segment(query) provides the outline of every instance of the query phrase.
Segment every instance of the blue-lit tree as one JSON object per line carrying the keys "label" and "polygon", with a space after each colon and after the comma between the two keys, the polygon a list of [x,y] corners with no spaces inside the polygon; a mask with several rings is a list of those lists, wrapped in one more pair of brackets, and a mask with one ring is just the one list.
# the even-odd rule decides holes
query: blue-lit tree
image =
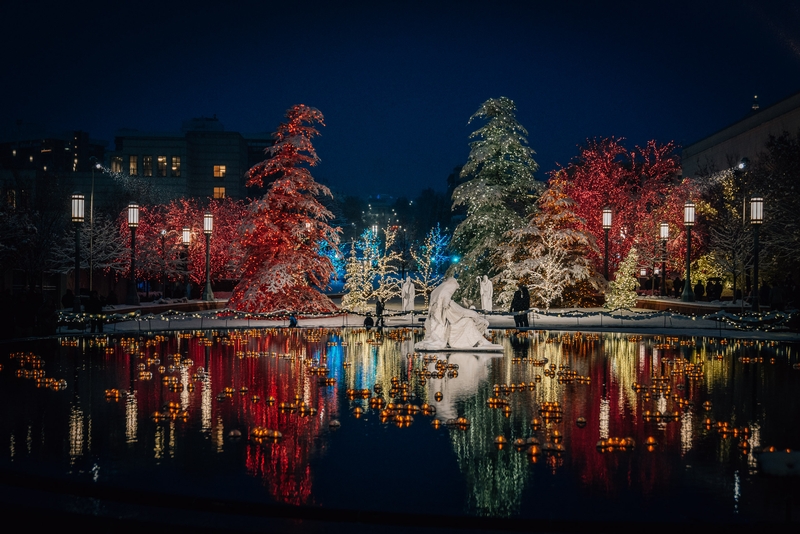
{"label": "blue-lit tree", "polygon": [[427,233],[424,241],[416,250],[412,249],[411,254],[417,265],[417,277],[414,281],[424,296],[424,306],[427,307],[430,293],[443,279],[443,273],[449,261],[448,249],[450,242],[450,236],[442,231],[438,224]]}

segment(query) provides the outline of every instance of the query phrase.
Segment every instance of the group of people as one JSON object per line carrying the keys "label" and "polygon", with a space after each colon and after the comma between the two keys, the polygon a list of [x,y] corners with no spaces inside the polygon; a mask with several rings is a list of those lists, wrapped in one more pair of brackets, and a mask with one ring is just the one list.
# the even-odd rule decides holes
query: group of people
{"label": "group of people", "polygon": [[[705,284],[700,280],[694,285],[693,290],[694,296],[696,301],[704,300],[711,301],[716,301],[720,300],[722,294],[723,288],[721,281],[714,279]],[[680,278],[680,276],[676,276],[673,282],[673,296],[676,298],[681,298],[685,285],[685,281]]]}

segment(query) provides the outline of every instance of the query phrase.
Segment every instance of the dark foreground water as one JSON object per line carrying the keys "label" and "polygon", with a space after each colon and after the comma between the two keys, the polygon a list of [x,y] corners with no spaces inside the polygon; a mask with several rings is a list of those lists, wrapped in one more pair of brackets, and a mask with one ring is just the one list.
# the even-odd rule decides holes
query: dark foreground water
{"label": "dark foreground water", "polygon": [[[793,526],[800,522],[800,477],[768,474],[759,451],[772,447],[789,459],[800,449],[800,372],[796,345],[708,338],[547,332],[495,333],[504,353],[413,353],[413,332],[394,328],[381,335],[359,329],[205,331],[130,337],[65,338],[0,346],[0,459],[5,500],[26,508],[35,505],[83,515],[139,518],[171,516],[179,523],[216,506],[230,514],[249,516],[257,525],[260,515],[344,521],[354,513],[357,521],[465,526],[511,528],[584,524],[633,525],[657,523],[747,525],[758,523]],[[797,474],[788,460],[785,472]]]}

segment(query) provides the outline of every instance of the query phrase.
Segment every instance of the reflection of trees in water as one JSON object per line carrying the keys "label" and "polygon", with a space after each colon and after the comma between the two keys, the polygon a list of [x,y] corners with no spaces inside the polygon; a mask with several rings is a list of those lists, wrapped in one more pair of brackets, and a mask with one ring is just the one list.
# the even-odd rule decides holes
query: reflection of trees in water
{"label": "reflection of trees in water", "polygon": [[345,331],[342,338],[348,345],[343,351],[349,365],[344,371],[344,378],[342,387],[357,390],[368,389],[372,391],[375,384],[380,383],[387,391],[390,387],[392,377],[403,379],[407,376],[409,360],[402,351],[403,345],[387,338],[377,330],[354,329]]}
{"label": "reflection of trees in water", "polygon": [[501,434],[508,435],[509,425],[499,410],[486,410],[486,399],[491,393],[489,384],[484,383],[478,388],[477,394],[463,401],[462,408],[464,417],[468,418],[471,424],[467,430],[450,430],[451,439],[465,483],[471,490],[468,512],[483,516],[507,517],[518,513],[521,495],[528,478],[528,459],[526,455],[516,451],[510,446],[502,450],[497,450],[493,443],[495,437]]}

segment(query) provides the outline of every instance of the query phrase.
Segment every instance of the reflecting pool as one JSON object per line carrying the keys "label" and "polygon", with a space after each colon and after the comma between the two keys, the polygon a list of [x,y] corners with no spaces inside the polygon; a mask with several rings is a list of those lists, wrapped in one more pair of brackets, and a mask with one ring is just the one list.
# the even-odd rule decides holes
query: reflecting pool
{"label": "reflecting pool", "polygon": [[800,485],[791,459],[800,448],[800,361],[795,344],[727,339],[533,331],[494,331],[495,341],[504,345],[504,353],[414,353],[413,346],[423,332],[400,328],[377,331],[345,329],[262,329],[98,337],[67,337],[0,346],[0,443],[0,467],[10,481],[25,475],[38,483],[125,491],[276,506],[282,510],[351,511],[435,517],[561,522],[794,523],[800,521]]}

